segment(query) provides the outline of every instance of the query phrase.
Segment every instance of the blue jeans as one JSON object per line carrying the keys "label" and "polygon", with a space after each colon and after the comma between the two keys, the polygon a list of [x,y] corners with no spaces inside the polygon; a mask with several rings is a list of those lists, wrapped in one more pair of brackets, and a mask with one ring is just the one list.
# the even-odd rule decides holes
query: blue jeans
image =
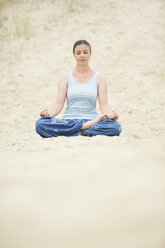
{"label": "blue jeans", "polygon": [[36,131],[41,137],[46,138],[62,136],[66,136],[66,137],[82,135],[85,136],[94,136],[98,135],[115,136],[119,136],[121,132],[122,129],[120,124],[118,121],[106,119],[101,121],[102,122],[97,123],[88,129],[82,130],[83,123],[84,123],[90,120],[86,119],[60,119],[52,117],[46,116],[48,117],[43,117],[37,120],[36,123]]}

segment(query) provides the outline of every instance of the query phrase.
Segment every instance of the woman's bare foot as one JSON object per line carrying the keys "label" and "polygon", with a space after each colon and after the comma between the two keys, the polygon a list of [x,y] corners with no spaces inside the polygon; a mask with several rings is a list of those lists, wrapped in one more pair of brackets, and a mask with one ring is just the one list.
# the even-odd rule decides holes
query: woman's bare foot
{"label": "woman's bare foot", "polygon": [[108,115],[104,114],[104,115],[99,116],[95,119],[94,120],[88,121],[85,123],[83,125],[81,129],[87,129],[94,125],[95,124],[105,119],[108,119]]}

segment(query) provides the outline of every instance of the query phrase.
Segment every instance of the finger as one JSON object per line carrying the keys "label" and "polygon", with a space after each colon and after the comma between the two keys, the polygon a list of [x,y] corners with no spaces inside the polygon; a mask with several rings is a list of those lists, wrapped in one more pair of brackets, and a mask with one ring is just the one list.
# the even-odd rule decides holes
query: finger
{"label": "finger", "polygon": [[113,112],[116,119],[120,118],[119,117],[116,111],[114,109]]}
{"label": "finger", "polygon": [[115,120],[119,119],[118,118],[118,114],[116,117],[115,115]]}
{"label": "finger", "polygon": [[104,119],[108,118],[108,115],[106,114],[104,115],[103,116]]}
{"label": "finger", "polygon": [[40,115],[44,114],[45,110],[43,110],[40,114]]}
{"label": "finger", "polygon": [[113,119],[113,115],[112,114],[108,116],[109,119]]}

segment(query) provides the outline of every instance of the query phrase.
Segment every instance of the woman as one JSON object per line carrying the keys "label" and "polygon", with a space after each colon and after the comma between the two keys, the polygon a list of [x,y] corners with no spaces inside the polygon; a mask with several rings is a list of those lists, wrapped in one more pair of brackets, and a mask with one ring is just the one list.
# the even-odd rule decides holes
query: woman
{"label": "woman", "polygon": [[[36,122],[36,131],[40,136],[44,138],[62,136],[76,136],[80,134],[84,136],[88,136],[103,135],[111,136],[120,135],[121,130],[121,126],[117,120],[118,119],[118,115],[115,111],[111,109],[108,103],[107,94],[107,90],[105,78],[97,72],[94,72],[89,66],[89,61],[91,54],[91,47],[89,43],[85,40],[80,40],[74,43],[73,50],[73,54],[76,61],[76,67],[74,71],[66,75],[60,80],[56,101],[54,105],[49,109],[44,109],[40,114],[41,118]],[[67,100],[67,106],[65,110],[64,115],[62,119],[54,118],[62,111],[66,98]],[[100,109],[102,116],[98,116],[96,109],[96,102],[98,96]]]}

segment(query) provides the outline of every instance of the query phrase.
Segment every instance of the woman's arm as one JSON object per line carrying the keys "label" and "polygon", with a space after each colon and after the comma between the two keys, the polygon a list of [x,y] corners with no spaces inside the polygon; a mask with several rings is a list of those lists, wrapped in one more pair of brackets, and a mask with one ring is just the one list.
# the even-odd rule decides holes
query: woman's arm
{"label": "woman's arm", "polygon": [[62,110],[66,99],[67,91],[67,87],[68,75],[65,76],[60,80],[57,94],[55,103],[49,108],[42,111],[40,114],[41,117],[50,116],[54,117],[55,116],[59,114]]}
{"label": "woman's arm", "polygon": [[104,77],[104,76],[99,74],[98,81],[98,94],[100,110],[103,115],[105,114],[107,115],[109,119],[116,120],[118,119],[118,115],[115,110],[112,110],[108,102],[107,91],[107,86],[106,81]]}

